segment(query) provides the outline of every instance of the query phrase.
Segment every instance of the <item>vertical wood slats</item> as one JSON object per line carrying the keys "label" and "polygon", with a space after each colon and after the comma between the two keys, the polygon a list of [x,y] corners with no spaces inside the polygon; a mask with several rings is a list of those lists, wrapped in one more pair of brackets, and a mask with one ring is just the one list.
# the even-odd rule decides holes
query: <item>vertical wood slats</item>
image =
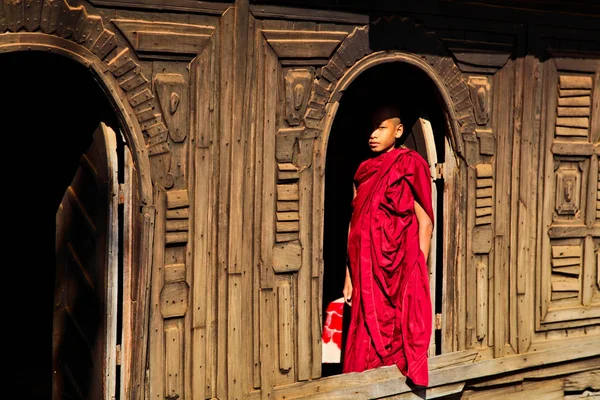
{"label": "vertical wood slats", "polygon": [[168,356],[165,361],[165,368],[167,372],[164,377],[160,377],[165,381],[165,398],[174,397],[183,393],[184,377],[185,379],[184,368],[184,324],[182,318],[175,318],[177,319],[165,320],[164,327],[164,336],[165,352]]}
{"label": "vertical wood slats", "polygon": [[[546,230],[551,226],[551,206],[550,201],[544,200],[554,195],[554,172],[552,163],[547,160],[553,159],[553,155],[549,147],[555,135],[555,127],[554,123],[548,115],[550,112],[549,107],[556,104],[558,96],[556,92],[556,86],[557,74],[555,69],[551,68],[547,68],[546,75],[546,79],[544,83],[543,95],[548,96],[548,106],[543,108],[546,126],[544,128],[542,136],[541,147],[544,149],[543,154],[544,163],[545,167],[543,173],[543,181],[551,183],[544,185],[543,194],[538,199],[542,201],[541,220],[542,236],[546,234]],[[550,276],[549,266],[551,262],[548,246],[550,246],[549,240],[544,237],[540,251],[539,262],[540,268],[536,277],[540,282],[539,288],[536,292],[536,296],[540,303],[536,310],[537,315],[536,319],[540,321],[545,319],[551,299]]]}
{"label": "vertical wood slats", "polygon": [[154,202],[156,206],[156,215],[155,220],[152,265],[152,273],[150,303],[150,328],[149,336],[150,346],[149,350],[150,364],[153,367],[149,370],[150,390],[150,398],[153,399],[165,397],[165,363],[164,342],[165,338],[164,325],[164,321],[161,314],[160,293],[164,284],[165,242],[165,227],[167,203],[166,194],[163,190],[155,186],[154,193]]}
{"label": "vertical wood slats", "polygon": [[228,101],[222,104],[221,119],[227,119],[226,127],[232,131],[224,133],[230,138],[229,190],[228,241],[229,250],[227,267],[229,283],[227,309],[229,313],[228,320],[227,354],[236,354],[239,361],[235,363],[227,362],[227,391],[229,398],[241,398],[245,395],[244,391],[250,386],[252,355],[250,351],[253,336],[244,334],[246,327],[251,326],[252,313],[245,311],[245,304],[251,293],[252,274],[251,265],[248,261],[252,252],[251,241],[245,240],[244,233],[250,237],[249,227],[242,222],[250,218],[253,207],[253,185],[249,178],[254,174],[253,161],[250,156],[253,139],[251,125],[252,105],[248,100],[255,80],[250,79],[254,65],[254,47],[247,42],[253,38],[254,21],[248,11],[248,1],[240,0],[235,3],[232,16],[233,46],[229,49],[225,47],[221,60],[231,60],[231,65],[221,64],[230,71],[221,71],[234,79],[228,83]]}
{"label": "vertical wood slats", "polygon": [[[462,233],[461,224],[462,220],[457,221],[457,213],[445,212],[443,217],[444,235],[447,241],[443,247],[444,254],[443,258],[448,261],[443,264],[442,274],[444,278],[442,284],[442,294],[445,300],[442,303],[442,326],[441,349],[443,354],[457,350],[456,341],[456,325],[454,321],[457,309],[456,305],[457,301],[458,293],[456,289],[456,283],[459,269],[458,265],[465,261],[461,256],[460,249],[462,246],[460,239]],[[460,168],[450,146],[449,140],[445,138],[444,143],[445,165],[444,204],[449,204],[450,199],[458,198],[457,205],[463,205],[464,196],[459,196],[460,191],[459,188],[460,181],[458,177],[460,172]],[[449,230],[449,226],[457,226],[457,229],[453,232]]]}
{"label": "vertical wood slats", "polygon": [[191,322],[192,338],[191,377],[189,381],[194,398],[216,397],[217,363],[217,290],[217,252],[211,250],[215,245],[216,229],[213,228],[218,205],[216,199],[218,181],[214,173],[219,154],[215,131],[214,114],[210,111],[215,89],[214,59],[218,57],[215,42],[219,33],[215,33],[212,40],[191,64],[191,88],[197,88],[193,92],[197,98],[190,105],[191,126],[190,124],[191,136],[195,138],[194,166],[191,177],[195,183],[195,187],[205,189],[196,193],[193,230],[194,246],[193,258],[195,267],[191,279],[193,283],[193,301]]}
{"label": "vertical wood slats", "polygon": [[[509,339],[508,333],[509,323],[508,283],[509,279],[509,256],[508,252],[510,241],[510,210],[511,164],[497,160],[496,169],[495,207],[497,214],[494,220],[495,229],[494,258],[494,357],[501,357],[505,355],[505,345]],[[496,132],[510,132],[510,126],[512,103],[512,93],[510,86],[502,83],[510,80],[514,73],[514,64],[510,59],[505,67],[500,70],[494,77],[494,85],[496,91],[493,102],[497,115],[493,129]],[[503,154],[503,158],[512,159],[512,141],[510,135],[506,134],[498,136],[498,143],[497,154]]]}
{"label": "vertical wood slats", "polygon": [[229,219],[231,171],[232,111],[234,72],[234,56],[235,8],[229,8],[222,16],[220,24],[220,86],[219,135],[219,163],[218,167],[219,183],[218,189],[217,252],[218,261],[217,276],[218,287],[217,292],[217,345],[216,398],[229,398],[228,388],[229,382],[227,356],[228,352],[227,341],[229,337],[228,321],[230,305],[226,304],[229,297],[228,271],[230,267],[229,248]]}
{"label": "vertical wood slats", "polygon": [[278,322],[279,344],[279,369],[283,371],[288,371],[292,368],[292,364],[294,356],[292,337],[292,308],[291,287],[289,282],[285,281],[278,284]]}
{"label": "vertical wood slats", "polygon": [[[467,168],[467,204],[468,210],[466,218],[467,222],[466,241],[465,251],[467,256],[467,261],[465,265],[465,277],[460,279],[460,284],[457,288],[458,293],[464,293],[465,300],[464,314],[461,315],[461,319],[464,318],[464,330],[459,331],[459,345],[464,343],[461,348],[471,348],[476,346],[477,312],[477,265],[474,255],[473,248],[473,236],[477,213],[476,202],[476,198],[479,191],[475,189],[477,185],[477,168]],[[477,140],[475,134],[463,135],[467,160],[468,164],[472,165],[477,163],[478,157],[478,151]]]}
{"label": "vertical wood slats", "polygon": [[519,198],[517,209],[518,214],[517,227],[516,281],[518,301],[517,305],[518,327],[518,352],[523,353],[527,351],[531,344],[535,318],[534,311],[534,301],[535,275],[530,265],[536,265],[535,251],[537,242],[535,231],[538,219],[536,210],[539,176],[530,172],[538,166],[538,159],[540,140],[540,126],[538,117],[541,113],[541,88],[539,74],[540,62],[534,57],[529,55],[525,57],[524,73],[522,77],[524,88],[524,94],[522,114],[522,126],[523,134],[529,136],[529,140],[522,140],[520,146],[520,162]]}
{"label": "vertical wood slats", "polygon": [[[261,287],[260,283],[262,271],[261,269],[262,249],[262,209],[263,201],[259,198],[255,198],[253,222],[254,227],[253,248],[254,252],[252,260],[253,262],[253,292],[252,296],[253,304],[253,320],[252,324],[253,330],[253,388],[257,389],[261,387],[261,339],[262,333],[260,328],[261,324]],[[255,21],[254,43],[256,56],[255,59],[257,72],[254,97],[257,105],[255,119],[256,123],[255,128],[256,139],[254,144],[256,157],[256,164],[254,184],[256,194],[262,193],[263,183],[263,163],[260,156],[263,148],[264,108],[265,97],[264,88],[264,72],[265,68],[264,45],[264,41],[259,40],[261,36],[260,30],[262,26],[261,21]]]}
{"label": "vertical wood slats", "polygon": [[136,229],[138,221],[136,219],[137,214],[136,193],[136,173],[133,161],[129,147],[125,146],[124,153],[124,174],[123,195],[124,199],[123,216],[123,263],[122,282],[123,294],[121,344],[121,361],[120,380],[121,384],[119,398],[124,398],[133,399],[131,391],[131,386],[133,382],[132,370],[133,362],[133,350],[132,346],[134,338],[133,335],[134,314],[133,305],[133,280],[138,280],[138,275],[134,273],[134,264],[136,259],[134,255],[134,238],[138,233]]}
{"label": "vertical wood slats", "polygon": [[260,329],[260,352],[261,369],[260,373],[261,399],[266,400],[272,398],[275,375],[274,367],[275,363],[273,348],[275,341],[275,333],[272,318],[275,312],[274,272],[271,266],[272,254],[272,245],[274,241],[274,230],[270,221],[274,221],[275,217],[274,213],[276,192],[275,183],[275,142],[273,138],[276,131],[276,114],[278,98],[277,93],[278,88],[279,72],[277,57],[271,48],[263,40],[260,53],[264,60],[264,69],[261,74],[259,87],[264,87],[264,103],[262,123],[263,160],[262,183],[263,189],[261,230],[260,235],[261,239],[260,282]]}
{"label": "vertical wood slats", "polygon": [[[518,279],[517,265],[516,262],[518,250],[518,229],[519,189],[521,177],[519,168],[511,168],[509,179],[511,183],[510,189],[510,195],[508,196],[510,236],[508,257],[509,261],[509,265],[508,278],[510,283],[509,287],[508,300],[509,323],[508,336],[509,350],[519,352],[518,329],[518,309],[519,299],[517,283]],[[524,87],[523,81],[525,74],[525,61],[522,56],[514,63],[513,88],[513,100],[511,122],[512,141],[510,143],[511,160],[510,164],[514,166],[519,165],[520,161],[521,144],[524,139],[524,134],[522,129],[523,117]]]}
{"label": "vertical wood slats", "polygon": [[312,249],[308,244],[311,243],[311,219],[310,219],[312,207],[312,166],[300,172],[299,188],[300,222],[300,236],[302,245],[302,260],[306,260],[297,273],[298,286],[297,301],[297,359],[299,360],[297,368],[298,380],[303,381],[311,378],[312,358],[312,339],[311,318],[312,299],[311,288],[311,273],[310,264],[305,262],[312,259],[310,253]]}

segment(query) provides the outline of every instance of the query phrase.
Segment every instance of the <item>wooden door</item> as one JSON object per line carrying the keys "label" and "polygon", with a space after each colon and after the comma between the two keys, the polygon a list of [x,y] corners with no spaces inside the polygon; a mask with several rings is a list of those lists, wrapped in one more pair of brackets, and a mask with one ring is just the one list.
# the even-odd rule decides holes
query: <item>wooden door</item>
{"label": "wooden door", "polygon": [[[435,181],[442,178],[437,171],[438,163],[437,151],[435,145],[434,135],[430,121],[420,117],[415,123],[412,128],[415,144],[415,150],[426,159],[430,168],[432,183],[432,196],[434,216],[437,216],[438,206],[438,195]],[[436,327],[436,313],[435,306],[437,296],[442,296],[436,285],[438,269],[441,270],[438,266],[437,253],[439,225],[442,221],[434,221],[434,225],[428,260],[431,300],[433,309],[432,314],[433,318],[432,323],[433,327],[429,350],[429,355],[432,356],[436,354],[436,337],[435,333]]]}
{"label": "wooden door", "polygon": [[56,214],[56,270],[53,330],[53,399],[113,399],[115,394],[116,374],[116,344],[118,253],[118,189],[116,140],[115,133],[102,122],[95,131],[92,143],[87,152],[81,156],[79,166],[63,197]]}

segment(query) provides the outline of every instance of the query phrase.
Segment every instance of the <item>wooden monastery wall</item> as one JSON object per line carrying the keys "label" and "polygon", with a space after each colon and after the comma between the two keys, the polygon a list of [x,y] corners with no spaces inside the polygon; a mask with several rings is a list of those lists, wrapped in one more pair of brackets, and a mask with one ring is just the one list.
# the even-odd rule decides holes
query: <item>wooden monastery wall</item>
{"label": "wooden monastery wall", "polygon": [[135,282],[132,340],[126,398],[172,399],[415,398],[396,367],[321,378],[324,185],[328,136],[343,93],[357,75],[376,65],[392,62],[409,63],[427,74],[437,89],[448,120],[448,149],[444,169],[445,226],[443,303],[441,319],[442,354],[431,357],[428,399],[461,392],[465,398],[482,398],[527,391],[555,396],[597,387],[600,360],[600,31],[585,17],[544,24],[524,11],[508,22],[485,18],[460,3],[437,14],[399,13],[391,19],[339,12],[254,5],[242,0],[234,3],[93,0],[2,0],[0,13],[0,52],[46,42],[93,61],[106,77],[108,91],[125,100],[119,111],[144,138],[134,158],[150,160],[151,175],[138,178],[154,197],[140,200],[145,212],[144,238],[153,240]]}

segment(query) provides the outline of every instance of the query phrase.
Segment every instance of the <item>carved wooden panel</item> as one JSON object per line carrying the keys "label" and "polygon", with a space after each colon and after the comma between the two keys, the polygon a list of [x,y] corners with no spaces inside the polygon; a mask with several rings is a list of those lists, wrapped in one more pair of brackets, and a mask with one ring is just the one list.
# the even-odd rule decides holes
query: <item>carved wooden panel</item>
{"label": "carved wooden panel", "polygon": [[582,215],[577,212],[581,210],[582,173],[583,167],[582,163],[576,162],[568,162],[557,162],[558,166],[556,173],[556,188],[555,211],[556,213],[555,220],[567,217],[570,219],[580,219]]}
{"label": "carved wooden panel", "polygon": [[559,75],[559,88],[556,123],[556,136],[577,137],[588,137],[590,122],[592,76],[573,75]]}
{"label": "carved wooden panel", "polygon": [[548,64],[546,85],[548,97],[548,111],[546,130],[546,157],[545,188],[542,220],[547,230],[544,234],[542,249],[541,281],[539,328],[550,329],[554,326],[559,327],[584,325],[593,318],[600,317],[600,298],[597,293],[598,268],[593,265],[597,263],[597,244],[600,233],[598,222],[599,206],[598,148],[600,136],[598,129],[598,78],[600,62],[579,62],[567,59],[557,59]]}
{"label": "carved wooden panel", "polygon": [[493,170],[491,164],[478,164],[476,167],[477,176],[476,203],[476,218],[475,225],[488,225],[492,223],[493,185]]}
{"label": "carved wooden panel", "polygon": [[308,101],[308,96],[310,92],[314,75],[314,69],[293,69],[288,72],[285,78],[286,88],[286,115],[287,121],[290,126],[295,126],[299,125],[301,120],[304,116]]}
{"label": "carved wooden panel", "polygon": [[580,282],[582,262],[582,242],[571,245],[564,244],[557,240],[551,247],[551,266],[552,270],[551,277],[551,301],[554,305],[577,304],[581,291],[581,282]]}
{"label": "carved wooden panel", "polygon": [[349,33],[342,31],[277,30],[262,30],[263,34],[269,44],[280,59],[292,58],[299,59],[306,58],[311,59],[324,58],[328,58]]}
{"label": "carved wooden panel", "polygon": [[209,42],[216,27],[179,23],[148,21],[119,19],[111,20],[123,34],[130,44],[142,58],[146,56],[154,56],[162,54],[173,54],[190,58],[200,53]]}
{"label": "carved wooden panel", "polygon": [[279,367],[282,372],[287,372],[292,368],[294,355],[292,331],[293,323],[292,318],[293,314],[291,284],[287,281],[283,281],[278,284],[278,330],[279,352]]}
{"label": "carved wooden panel", "polygon": [[468,83],[471,93],[471,98],[473,102],[476,122],[480,125],[485,125],[489,122],[490,90],[490,83],[486,77],[469,77]]}
{"label": "carved wooden panel", "polygon": [[185,188],[184,190],[172,190],[167,192],[166,232],[166,244],[187,243],[188,239],[189,221],[189,199],[188,192]]}
{"label": "carved wooden panel", "polygon": [[178,74],[161,73],[156,75],[154,82],[157,95],[164,119],[168,129],[171,140],[179,143],[184,141],[187,136],[188,110],[188,88],[182,75]]}
{"label": "carved wooden panel", "polygon": [[476,133],[479,140],[479,150],[481,155],[490,156],[495,154],[495,147],[496,145],[495,138],[491,130],[483,129],[476,129]]}
{"label": "carved wooden panel", "polygon": [[156,378],[165,380],[164,399],[178,399],[184,391],[184,380],[186,377],[184,371],[184,357],[185,353],[184,348],[184,343],[185,331],[183,319],[171,319],[165,321],[164,328],[165,358],[165,367],[164,365],[165,374],[164,378]]}

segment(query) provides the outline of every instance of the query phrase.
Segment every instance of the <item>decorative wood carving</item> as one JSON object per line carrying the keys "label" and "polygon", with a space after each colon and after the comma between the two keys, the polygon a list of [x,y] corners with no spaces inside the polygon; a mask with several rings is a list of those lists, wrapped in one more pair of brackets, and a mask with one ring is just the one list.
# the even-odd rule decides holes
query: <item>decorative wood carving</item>
{"label": "decorative wood carving", "polygon": [[304,127],[299,127],[295,128],[284,128],[279,130],[277,134],[276,141],[276,158],[279,163],[291,163],[293,159],[294,151],[297,150],[297,139],[306,132]]}
{"label": "decorative wood carving", "polygon": [[578,163],[561,163],[556,172],[556,196],[555,205],[556,213],[560,216],[568,215],[569,216],[575,216],[581,207],[580,203],[581,185],[581,170]]}
{"label": "decorative wood carving", "polygon": [[488,123],[489,119],[490,89],[491,85],[486,77],[473,76],[468,78],[468,83],[471,93],[471,98],[473,102],[476,121],[478,125],[485,125]]}
{"label": "decorative wood carving", "polygon": [[71,7],[66,0],[54,0],[38,1],[27,0],[4,2],[0,16],[0,33],[8,29],[14,33],[24,28],[29,31],[37,31],[58,36],[72,41],[86,48],[106,64],[110,73],[115,77],[119,85],[126,92],[129,103],[133,107],[145,137],[151,159],[152,176],[154,181],[164,187],[168,187],[170,150],[167,142],[166,129],[160,112],[151,113],[150,109],[157,110],[149,81],[141,72],[141,68],[128,48],[117,44],[115,33],[108,30],[102,17],[88,14],[84,6]]}
{"label": "decorative wood carving", "polygon": [[492,131],[483,129],[476,129],[476,133],[479,140],[479,151],[481,155],[487,155],[491,156],[495,154],[495,149],[496,143],[494,135]]}
{"label": "decorative wood carving", "polygon": [[[412,19],[406,18],[393,17],[389,19],[380,18],[371,25],[356,29],[346,37],[328,63],[319,70],[319,78],[313,87],[305,120],[306,127],[320,132],[322,120],[325,114],[325,106],[331,99],[332,92],[339,80],[357,61],[377,50],[387,50],[398,49],[419,54],[436,70],[447,89],[451,97],[455,114],[461,133],[471,133],[475,131],[476,122],[469,87],[463,78],[461,72],[434,34],[426,32],[422,26],[414,23]],[[385,43],[382,48],[372,49],[369,40],[369,29],[377,29],[385,32],[387,37],[394,38],[397,43]],[[461,143],[456,143],[458,153],[462,151]],[[407,37],[418,38],[420,40],[406,40]],[[424,53],[423,49],[433,49]]]}
{"label": "decorative wood carving", "polygon": [[187,243],[188,239],[189,221],[189,198],[187,190],[172,190],[167,192],[166,232],[166,245]]}
{"label": "decorative wood carving", "polygon": [[317,31],[285,30],[262,30],[263,34],[265,38],[280,59],[290,58],[301,59],[305,59],[328,58],[349,33],[342,31]]}
{"label": "decorative wood carving", "polygon": [[558,101],[556,117],[556,137],[588,137],[589,127],[591,107],[592,76],[572,75],[560,75],[559,80]]}
{"label": "decorative wood carving", "polygon": [[476,167],[477,178],[476,201],[476,218],[475,225],[488,225],[492,223],[493,185],[493,169],[491,164],[478,164]]}
{"label": "decorative wood carving", "polygon": [[189,59],[200,53],[209,42],[216,27],[211,26],[195,25],[178,23],[117,19],[110,21],[115,24],[138,54],[141,57],[160,54],[173,54],[183,56]]}
{"label": "decorative wood carving", "polygon": [[597,272],[593,265],[595,261],[598,232],[597,228],[599,199],[598,154],[597,150],[599,135],[597,128],[598,102],[594,93],[598,93],[598,63],[582,63],[575,59],[556,59],[547,64],[546,77],[549,90],[546,141],[547,151],[544,192],[545,201],[542,216],[543,224],[548,227],[542,246],[542,275],[539,318],[542,329],[551,329],[556,323],[558,328],[588,324],[600,315],[600,307],[597,307],[599,295],[594,283]]}
{"label": "decorative wood carving", "polygon": [[155,87],[158,99],[161,106],[162,114],[165,119],[170,138],[177,143],[183,142],[187,136],[188,110],[188,93],[187,86],[183,77],[179,74],[157,74],[154,80]]}
{"label": "decorative wood carving", "polygon": [[580,294],[581,286],[580,280],[582,261],[582,249],[581,242],[577,245],[563,245],[557,244],[552,246],[552,263],[551,286],[551,299],[554,303],[559,302],[563,304],[569,300],[577,302]]}
{"label": "decorative wood carving", "polygon": [[295,126],[299,125],[301,120],[304,116],[306,109],[308,100],[308,96],[311,89],[311,85],[314,77],[314,69],[293,69],[288,72],[285,78],[286,86],[286,115],[287,121],[290,126]]}

